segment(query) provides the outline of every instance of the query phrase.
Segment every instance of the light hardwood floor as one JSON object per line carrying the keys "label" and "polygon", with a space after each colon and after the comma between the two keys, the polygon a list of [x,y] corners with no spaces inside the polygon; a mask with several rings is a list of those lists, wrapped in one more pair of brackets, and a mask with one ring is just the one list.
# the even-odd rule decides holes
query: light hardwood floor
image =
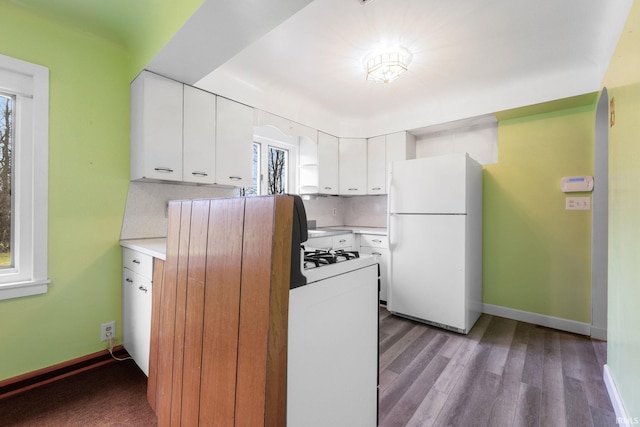
{"label": "light hardwood floor", "polygon": [[581,336],[499,317],[483,314],[469,334],[465,336],[391,315],[381,306],[380,311],[380,374],[379,427],[402,426],[481,426],[500,427],[504,426],[579,427],[616,426],[616,419],[604,384],[602,367],[606,361],[606,343]]}

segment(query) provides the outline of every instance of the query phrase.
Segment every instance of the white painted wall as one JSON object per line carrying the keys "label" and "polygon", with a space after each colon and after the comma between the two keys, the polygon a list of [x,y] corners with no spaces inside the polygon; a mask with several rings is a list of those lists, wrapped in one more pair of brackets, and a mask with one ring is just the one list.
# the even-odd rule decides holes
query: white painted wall
{"label": "white painted wall", "polygon": [[416,137],[416,158],[466,152],[473,158],[481,164],[494,164],[498,162],[498,133],[497,120],[491,115],[474,119],[431,127]]}

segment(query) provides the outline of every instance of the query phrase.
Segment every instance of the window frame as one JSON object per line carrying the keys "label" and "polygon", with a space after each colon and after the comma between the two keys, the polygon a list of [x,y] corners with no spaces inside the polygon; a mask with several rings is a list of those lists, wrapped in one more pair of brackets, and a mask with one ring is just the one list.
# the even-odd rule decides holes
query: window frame
{"label": "window frame", "polygon": [[14,138],[12,150],[13,162],[12,177],[13,193],[12,219],[13,223],[12,238],[12,247],[13,267],[0,269],[0,300],[47,293],[49,281],[48,276],[48,142],[49,120],[49,69],[45,67],[0,54],[0,92],[15,96],[13,123]]}
{"label": "window frame", "polygon": [[257,135],[254,135],[254,142],[260,146],[259,153],[260,158],[258,164],[259,168],[265,168],[265,171],[259,169],[260,178],[258,179],[259,195],[266,195],[268,188],[267,182],[268,178],[268,146],[288,151],[287,160],[288,165],[287,170],[287,192],[292,194],[292,189],[297,188],[297,169],[298,147],[294,144],[281,141]]}

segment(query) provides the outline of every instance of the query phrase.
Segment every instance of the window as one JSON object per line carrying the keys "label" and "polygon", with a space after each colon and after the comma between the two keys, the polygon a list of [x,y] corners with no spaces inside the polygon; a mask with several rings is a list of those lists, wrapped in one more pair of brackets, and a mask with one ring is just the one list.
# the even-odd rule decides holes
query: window
{"label": "window", "polygon": [[11,174],[12,167],[13,163],[12,159],[13,119],[13,106],[15,103],[13,96],[6,94],[0,93],[0,269],[4,269],[13,267],[13,258],[11,250],[13,231],[12,212],[13,208]]}
{"label": "window", "polygon": [[288,190],[288,150],[272,146],[268,146],[267,149],[268,172],[267,189],[267,194],[285,194]]}
{"label": "window", "polygon": [[5,56],[0,54],[0,286],[0,299],[45,293],[49,281],[47,277],[48,163],[48,115],[49,93],[47,68]]}
{"label": "window", "polygon": [[296,185],[293,180],[295,168],[296,149],[294,145],[262,137],[256,136],[253,145],[253,186],[239,190],[241,195],[260,195],[283,194],[287,193]]}

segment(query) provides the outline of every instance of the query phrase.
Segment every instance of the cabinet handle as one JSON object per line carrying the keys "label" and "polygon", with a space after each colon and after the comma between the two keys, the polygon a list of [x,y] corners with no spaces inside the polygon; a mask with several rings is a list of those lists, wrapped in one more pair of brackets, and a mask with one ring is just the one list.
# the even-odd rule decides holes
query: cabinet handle
{"label": "cabinet handle", "polygon": [[166,167],[157,167],[153,169],[158,172],[168,173],[172,173],[174,172],[173,169]]}
{"label": "cabinet handle", "polygon": [[135,259],[133,259],[132,262],[136,264],[141,264],[141,262],[139,260]]}
{"label": "cabinet handle", "polygon": [[359,189],[355,188],[348,188],[349,191],[356,191]]}
{"label": "cabinet handle", "polygon": [[346,239],[341,239],[340,238],[339,243],[345,243],[346,241]]}
{"label": "cabinet handle", "polygon": [[325,190],[330,190],[333,188],[331,187],[324,187]]}
{"label": "cabinet handle", "polygon": [[192,175],[197,176],[205,177],[209,175],[208,174],[204,172],[194,171],[196,172],[192,172]]}
{"label": "cabinet handle", "polygon": [[131,283],[133,283],[133,280],[130,278],[126,278],[126,280],[125,278],[126,282]]}
{"label": "cabinet handle", "polygon": [[373,239],[372,242],[378,243],[382,243],[383,242],[379,239]]}
{"label": "cabinet handle", "polygon": [[376,187],[372,188],[372,191],[380,191],[381,189],[381,187]]}
{"label": "cabinet handle", "polygon": [[147,288],[143,286],[139,286],[139,288],[138,289],[146,293],[147,292]]}
{"label": "cabinet handle", "polygon": [[381,256],[382,254],[378,252],[372,252],[372,255],[377,256]]}
{"label": "cabinet handle", "polygon": [[242,180],[242,177],[238,176],[229,176],[229,179],[236,181]]}

